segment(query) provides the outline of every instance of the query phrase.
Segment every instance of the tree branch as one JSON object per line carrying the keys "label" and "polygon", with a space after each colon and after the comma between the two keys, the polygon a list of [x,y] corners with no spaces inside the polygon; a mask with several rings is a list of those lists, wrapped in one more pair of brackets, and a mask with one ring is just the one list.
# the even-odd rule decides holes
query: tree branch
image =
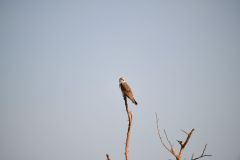
{"label": "tree branch", "polygon": [[165,144],[161,136],[159,126],[159,119],[157,115],[157,113],[155,113],[156,119],[156,123],[158,136],[162,145],[163,145],[165,149],[169,151],[171,154],[171,151]]}
{"label": "tree branch", "polygon": [[181,146],[178,156],[179,157],[181,158],[184,150],[188,142],[191,137],[192,134],[194,130],[193,128],[189,133],[185,132],[187,134],[187,138],[186,139],[181,145]]}
{"label": "tree branch", "polygon": [[170,146],[172,150],[173,146],[168,137],[165,129],[164,128],[164,133],[168,143]]}
{"label": "tree branch", "polygon": [[107,160],[111,160],[108,154],[106,154]]}
{"label": "tree branch", "polygon": [[174,156],[176,156],[175,150],[174,150],[173,146],[168,138],[167,134],[165,130],[164,131],[165,136],[170,146],[170,148],[168,148],[166,144],[164,142],[160,133],[159,124],[159,119],[157,115],[157,113],[155,113],[156,119],[156,123],[158,136],[162,145],[164,146],[164,148]]}
{"label": "tree branch", "polygon": [[[194,128],[189,132],[187,132],[183,130],[180,130],[187,135],[186,139],[184,141],[178,140],[176,141],[179,143],[180,147],[179,151],[177,153],[176,151],[168,137],[168,136],[165,130],[164,129],[164,133],[166,140],[168,143],[170,147],[170,148],[165,144],[162,137],[160,133],[159,124],[159,119],[157,115],[157,113],[155,113],[156,117],[156,123],[158,136],[162,145],[164,146],[164,148],[174,156],[176,160],[181,160],[182,158],[182,157],[184,150],[188,143],[195,129]],[[206,145],[202,153],[199,157],[196,158],[195,159],[193,154],[191,160],[196,160],[203,157],[210,156],[212,155],[206,155],[206,153],[205,155]]]}
{"label": "tree branch", "polygon": [[207,149],[207,144],[205,144],[204,148],[201,155],[198,157],[194,158],[194,154],[192,154],[192,156],[191,160],[196,160],[204,157],[211,156],[213,155],[205,154],[206,147]]}
{"label": "tree branch", "polygon": [[128,120],[129,124],[128,122],[128,128],[126,140],[125,147],[125,156],[126,160],[128,160],[129,146],[130,136],[131,132],[132,120],[132,114],[130,110],[128,108],[127,99],[125,95],[124,98],[126,110],[128,116]]}

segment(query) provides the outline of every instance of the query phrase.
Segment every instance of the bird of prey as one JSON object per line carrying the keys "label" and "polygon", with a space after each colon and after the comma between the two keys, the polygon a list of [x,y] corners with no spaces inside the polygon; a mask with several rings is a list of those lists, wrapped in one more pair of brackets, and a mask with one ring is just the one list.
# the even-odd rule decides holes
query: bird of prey
{"label": "bird of prey", "polygon": [[119,77],[119,86],[122,92],[124,98],[127,97],[136,105],[137,105],[137,103],[134,97],[131,89],[127,83],[122,76],[120,79]]}

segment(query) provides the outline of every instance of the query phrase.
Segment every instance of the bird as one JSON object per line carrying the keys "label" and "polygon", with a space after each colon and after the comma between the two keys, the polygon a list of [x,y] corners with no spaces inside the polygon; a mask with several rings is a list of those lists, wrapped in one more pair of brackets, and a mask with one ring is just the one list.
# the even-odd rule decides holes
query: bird
{"label": "bird", "polygon": [[176,141],[181,145],[179,146],[183,146],[183,142],[179,140]]}
{"label": "bird", "polygon": [[126,80],[122,77],[120,77],[119,80],[119,86],[122,92],[124,98],[127,97],[136,105],[138,104],[134,97],[131,89],[129,85],[127,84]]}

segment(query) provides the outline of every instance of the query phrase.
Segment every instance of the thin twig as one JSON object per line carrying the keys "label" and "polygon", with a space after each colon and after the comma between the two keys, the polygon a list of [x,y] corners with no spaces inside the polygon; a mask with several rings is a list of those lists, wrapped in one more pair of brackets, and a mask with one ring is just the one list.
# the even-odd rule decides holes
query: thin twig
{"label": "thin twig", "polygon": [[173,146],[168,137],[165,129],[164,128],[164,133],[168,143],[171,147],[172,150]]}
{"label": "thin twig", "polygon": [[213,155],[205,154],[206,147],[207,149],[207,144],[205,144],[204,148],[201,155],[198,157],[194,158],[194,154],[192,154],[192,156],[191,160],[196,160],[204,157],[211,156]]}
{"label": "thin twig", "polygon": [[186,130],[181,129],[181,131],[187,135],[189,134],[185,131]]}
{"label": "thin twig", "polygon": [[155,113],[156,119],[157,130],[158,136],[160,140],[162,145],[163,145],[166,150],[168,150],[171,154],[171,151],[165,144],[161,136],[159,126],[159,119],[157,115],[157,113]]}

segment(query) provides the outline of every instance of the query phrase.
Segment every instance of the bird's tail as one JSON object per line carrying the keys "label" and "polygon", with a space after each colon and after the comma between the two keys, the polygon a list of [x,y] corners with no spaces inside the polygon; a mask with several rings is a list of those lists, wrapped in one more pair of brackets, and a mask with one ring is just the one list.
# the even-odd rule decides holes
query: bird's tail
{"label": "bird's tail", "polygon": [[136,105],[138,105],[137,101],[133,98],[132,102]]}

